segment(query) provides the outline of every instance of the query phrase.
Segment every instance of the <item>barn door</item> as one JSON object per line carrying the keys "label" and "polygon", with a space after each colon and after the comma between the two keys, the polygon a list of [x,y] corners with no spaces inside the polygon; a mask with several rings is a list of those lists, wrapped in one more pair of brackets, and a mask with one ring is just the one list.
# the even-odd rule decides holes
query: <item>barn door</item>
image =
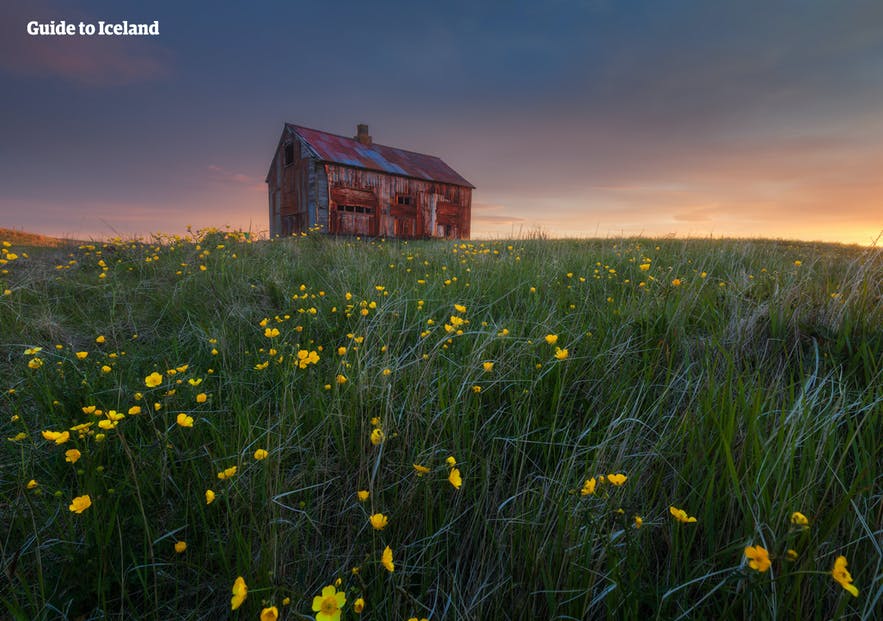
{"label": "barn door", "polygon": [[352,188],[344,188],[338,187],[331,190],[331,212],[332,233],[343,235],[376,236],[378,228],[378,205],[376,196],[372,191]]}

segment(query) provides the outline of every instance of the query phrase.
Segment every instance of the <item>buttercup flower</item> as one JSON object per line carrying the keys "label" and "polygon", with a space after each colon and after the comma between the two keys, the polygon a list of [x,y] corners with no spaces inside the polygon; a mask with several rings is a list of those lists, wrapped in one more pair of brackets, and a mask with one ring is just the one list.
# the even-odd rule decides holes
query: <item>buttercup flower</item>
{"label": "buttercup flower", "polygon": [[462,480],[460,472],[458,468],[453,468],[450,473],[448,479],[451,485],[455,487],[456,489],[460,489],[462,484]]}
{"label": "buttercup flower", "polygon": [[569,354],[568,349],[564,348],[560,348],[556,347],[555,358],[559,360],[564,360],[568,358]]}
{"label": "buttercup flower", "polygon": [[26,488],[29,490],[35,489],[39,485],[37,481],[34,479],[30,479],[26,486]]}
{"label": "buttercup flower", "polygon": [[643,520],[641,516],[637,515],[634,516],[634,520],[635,528],[637,529],[641,528],[643,524]]}
{"label": "buttercup flower", "polygon": [[757,545],[758,546],[749,546],[744,549],[744,554],[749,560],[749,567],[761,573],[766,572],[769,568],[771,564],[770,558],[767,550],[761,546]]}
{"label": "buttercup flower", "polygon": [[623,474],[619,473],[620,474],[608,474],[607,477],[608,482],[615,486],[621,486],[627,481],[627,476]]}
{"label": "buttercup flower", "polygon": [[90,497],[88,494],[73,498],[72,502],[69,506],[69,510],[74,513],[80,514],[91,506],[92,502]]}
{"label": "buttercup flower", "polygon": [[430,472],[430,468],[419,464],[414,463],[413,467],[416,472],[418,477],[420,477]]}
{"label": "buttercup flower", "polygon": [[278,617],[278,610],[276,606],[270,606],[272,607],[263,608],[260,615],[260,621],[277,621]]}
{"label": "buttercup flower", "polygon": [[353,609],[356,614],[360,614],[364,611],[365,603],[364,598],[360,597],[355,600],[353,605]]}
{"label": "buttercup flower", "polygon": [[175,543],[174,548],[176,553],[180,554],[186,551],[187,547],[187,543],[184,541],[179,541]]}
{"label": "buttercup flower", "polygon": [[216,495],[214,491],[208,488],[205,492],[205,501],[206,505],[210,505],[215,499]]}
{"label": "buttercup flower", "polygon": [[673,506],[670,506],[670,513],[674,518],[680,522],[685,523],[693,523],[697,521],[696,517],[688,516],[686,511],[677,508]]}
{"label": "buttercup flower", "polygon": [[346,602],[346,597],[344,592],[337,592],[335,586],[330,585],[323,588],[320,596],[315,596],[312,603],[312,611],[317,612],[316,621],[340,621],[341,611]]}
{"label": "buttercup flower", "polygon": [[484,372],[489,373],[493,371],[494,366],[494,362],[490,361],[485,361],[487,362],[483,362],[483,368]]}
{"label": "buttercup flower", "polygon": [[378,428],[374,428],[371,433],[370,438],[371,443],[376,446],[381,444],[385,440],[385,435],[383,431]]}
{"label": "buttercup flower", "polygon": [[369,496],[369,491],[367,490],[360,490],[358,491],[357,492],[357,497],[360,502],[364,502],[368,500]]}
{"label": "buttercup flower", "polygon": [[150,388],[158,387],[163,381],[163,376],[156,372],[154,372],[149,375],[145,377],[145,385]]}
{"label": "buttercup flower", "polygon": [[393,554],[391,548],[387,545],[382,554],[381,563],[391,574],[394,570],[395,566],[393,560]]}
{"label": "buttercup flower", "polygon": [[803,514],[799,512],[792,512],[790,519],[791,524],[802,527],[808,527],[809,523],[808,518]]}
{"label": "buttercup flower", "polygon": [[839,583],[845,590],[855,597],[858,597],[859,590],[852,583],[853,579],[849,571],[846,569],[847,563],[846,557],[841,555],[837,557],[831,572],[833,579]]}
{"label": "buttercup flower", "polygon": [[545,337],[545,341],[550,345],[554,345],[556,344],[558,340],[558,336],[554,334],[547,334]]}
{"label": "buttercup flower", "polygon": [[88,357],[89,353],[88,351],[80,351],[75,354],[77,359],[82,360]]}
{"label": "buttercup flower", "polygon": [[584,496],[594,494],[596,489],[597,482],[594,476],[590,479],[585,480],[584,484],[580,492]]}
{"label": "buttercup flower", "polygon": [[268,338],[274,338],[278,336],[279,336],[280,332],[277,328],[266,328],[264,332],[264,336]]}
{"label": "buttercup flower", "polygon": [[264,459],[268,456],[268,452],[264,449],[260,448],[255,451],[253,456],[255,460],[259,461]]}
{"label": "buttercup flower", "polygon": [[206,393],[200,393],[196,395],[195,399],[197,403],[202,403],[206,402],[207,398],[207,397]]}
{"label": "buttercup flower", "polygon": [[190,416],[183,413],[178,413],[176,421],[179,426],[184,427],[192,428],[194,423],[194,419]]}
{"label": "buttercup flower", "polygon": [[65,461],[71,463],[76,463],[76,461],[80,459],[81,455],[80,451],[76,449],[70,449],[65,452]]}
{"label": "buttercup flower", "polygon": [[237,466],[232,466],[222,471],[217,473],[217,478],[221,480],[225,480],[231,478],[236,474],[237,470]]}
{"label": "buttercup flower", "polygon": [[243,577],[239,576],[235,581],[232,590],[233,595],[231,598],[231,610],[237,610],[247,597],[248,589]]}
{"label": "buttercup flower", "polygon": [[369,518],[369,521],[372,527],[376,530],[383,530],[387,526],[388,522],[388,517],[381,513],[372,514]]}

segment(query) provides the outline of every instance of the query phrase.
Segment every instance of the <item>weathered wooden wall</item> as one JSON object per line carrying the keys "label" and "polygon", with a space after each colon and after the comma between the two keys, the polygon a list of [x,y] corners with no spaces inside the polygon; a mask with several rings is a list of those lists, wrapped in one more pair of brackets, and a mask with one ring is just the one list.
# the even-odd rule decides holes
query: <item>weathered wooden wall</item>
{"label": "weathered wooden wall", "polygon": [[[271,236],[290,236],[316,226],[331,234],[417,238],[432,237],[469,239],[471,216],[471,188],[447,183],[436,182],[318,161],[305,143],[297,137],[293,139],[293,161],[285,165],[285,150],[288,140],[284,134],[277,149],[267,177]],[[399,196],[410,197],[407,204],[399,204]]]}

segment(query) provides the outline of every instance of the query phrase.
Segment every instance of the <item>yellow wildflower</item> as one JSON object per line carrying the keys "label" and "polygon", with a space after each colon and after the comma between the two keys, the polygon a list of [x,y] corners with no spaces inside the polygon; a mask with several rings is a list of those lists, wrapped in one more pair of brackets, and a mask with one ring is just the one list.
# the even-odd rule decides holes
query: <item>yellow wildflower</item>
{"label": "yellow wildflower", "polygon": [[105,343],[106,340],[104,336],[102,335],[98,335],[100,336],[96,337],[95,342],[99,344]]}
{"label": "yellow wildflower", "polygon": [[260,614],[260,621],[277,621],[278,617],[278,610],[276,606],[269,607],[263,608]]}
{"label": "yellow wildflower", "polygon": [[686,511],[677,508],[673,506],[670,506],[670,513],[674,518],[680,522],[685,523],[693,523],[697,521],[695,517],[687,515]]}
{"label": "yellow wildflower", "polygon": [[268,338],[274,338],[278,336],[279,336],[280,332],[277,328],[266,328],[264,332],[264,336]]}
{"label": "yellow wildflower", "polygon": [[446,458],[446,462],[449,467],[452,467],[456,466],[457,462],[454,456],[450,456]]}
{"label": "yellow wildflower", "polygon": [[490,361],[485,361],[487,362],[483,362],[483,368],[484,372],[489,373],[493,371],[494,366],[494,362]]}
{"label": "yellow wildflower", "polygon": [[580,492],[584,496],[595,494],[597,482],[594,476],[590,479],[585,480],[584,484]]}
{"label": "yellow wildflower", "polygon": [[369,516],[369,521],[372,527],[376,530],[383,530],[387,526],[388,522],[388,517],[381,513],[376,513]]}
{"label": "yellow wildflower", "polygon": [[210,505],[215,499],[216,495],[214,491],[208,488],[205,492],[205,501],[206,505]]}
{"label": "yellow wildflower", "polygon": [[217,473],[217,478],[221,480],[225,480],[231,478],[236,474],[237,470],[237,466],[232,466],[222,471]]}
{"label": "yellow wildflower", "polygon": [[809,523],[808,518],[803,514],[799,512],[792,512],[790,519],[791,524],[802,527],[808,527]]}
{"label": "yellow wildflower", "polygon": [[253,455],[254,459],[260,461],[260,460],[264,460],[268,455],[268,451],[264,449],[260,448],[255,451]]}
{"label": "yellow wildflower", "polygon": [[195,399],[197,403],[202,403],[206,402],[207,398],[207,397],[206,393],[200,393],[198,394],[197,394]]}
{"label": "yellow wildflower", "polygon": [[231,599],[231,610],[235,610],[239,608],[246,598],[247,596],[248,589],[243,577],[239,576],[234,582],[232,589],[233,595]]}
{"label": "yellow wildflower", "polygon": [[145,385],[150,388],[158,387],[163,381],[163,376],[157,372],[153,372],[145,378]]}
{"label": "yellow wildflower", "polygon": [[353,607],[353,611],[357,614],[361,614],[363,611],[365,606],[365,602],[363,598],[359,596],[354,602]]}
{"label": "yellow wildflower", "polygon": [[40,368],[44,365],[42,359],[36,357],[31,359],[28,363],[28,367],[35,370]]}
{"label": "yellow wildflower", "polygon": [[450,473],[448,479],[451,485],[455,487],[456,489],[460,489],[462,484],[462,480],[460,472],[458,468],[453,468]]}
{"label": "yellow wildflower", "polygon": [[637,515],[634,516],[634,522],[636,530],[641,528],[643,524],[643,520],[641,516]]}
{"label": "yellow wildflower", "polygon": [[42,432],[42,436],[48,441],[52,441],[57,445],[63,444],[69,440],[70,434],[68,431],[59,432],[51,431],[47,430]]}
{"label": "yellow wildflower", "polygon": [[34,479],[30,479],[26,485],[26,488],[29,490],[35,489],[39,485],[37,481]]}
{"label": "yellow wildflower", "polygon": [[627,476],[623,474],[619,473],[617,474],[607,474],[607,481],[615,486],[621,486],[627,481]]}
{"label": "yellow wildflower", "polygon": [[364,502],[368,500],[370,494],[368,490],[361,490],[357,491],[357,497],[360,502]]}
{"label": "yellow wildflower", "polygon": [[564,348],[560,348],[556,347],[555,356],[556,359],[561,360],[567,359],[569,355],[568,349]]}
{"label": "yellow wildflower", "polygon": [[312,610],[317,613],[316,618],[317,621],[340,621],[341,611],[346,602],[345,591],[338,592],[334,585],[329,585],[323,588],[320,596],[315,596],[312,603]]}
{"label": "yellow wildflower", "polygon": [[372,430],[370,436],[370,440],[372,444],[376,446],[382,444],[385,438],[384,432],[380,428],[376,428]]}
{"label": "yellow wildflower", "polygon": [[412,465],[416,472],[418,477],[420,477],[430,472],[430,469],[427,467],[416,463]]}
{"label": "yellow wildflower", "polygon": [[467,307],[463,305],[458,304],[454,304],[454,309],[459,313],[464,313],[467,311]]}
{"label": "yellow wildflower", "polygon": [[90,497],[88,494],[73,498],[72,502],[69,506],[69,510],[74,513],[80,514],[91,506],[92,502]]}
{"label": "yellow wildflower", "polygon": [[192,428],[194,423],[194,418],[184,413],[179,413],[176,420],[177,424],[182,427]]}
{"label": "yellow wildflower", "polygon": [[187,545],[186,541],[179,541],[174,544],[174,548],[176,553],[180,554],[186,551],[187,547]]}
{"label": "yellow wildflower", "polygon": [[80,459],[81,455],[80,451],[76,449],[70,449],[65,452],[65,461],[71,463],[76,463],[76,461]]}
{"label": "yellow wildflower", "polygon": [[348,380],[345,375],[339,374],[336,377],[336,382],[341,385],[347,382]]}
{"label": "yellow wildflower", "polygon": [[770,558],[767,550],[759,545],[756,546],[749,546],[744,549],[744,556],[749,559],[749,567],[761,573],[762,573],[768,570],[771,564]]}
{"label": "yellow wildflower", "polygon": [[672,286],[677,287],[681,285],[682,283],[682,281],[678,278],[676,278],[671,281]]}
{"label": "yellow wildflower", "polygon": [[849,571],[846,569],[847,563],[846,557],[841,555],[837,557],[831,572],[832,577],[836,581],[846,590],[855,597],[858,597],[859,590],[852,583],[853,579]]}
{"label": "yellow wildflower", "polygon": [[545,337],[545,341],[550,345],[554,345],[556,344],[558,340],[558,336],[555,334],[547,334]]}
{"label": "yellow wildflower", "polygon": [[137,415],[141,414],[141,410],[142,411],[140,406],[135,405],[129,408],[128,413],[130,415]]}
{"label": "yellow wildflower", "polygon": [[82,360],[88,357],[89,353],[88,351],[80,351],[75,354],[77,359]]}
{"label": "yellow wildflower", "polygon": [[391,573],[394,571],[395,567],[393,560],[393,554],[390,546],[386,546],[382,554],[381,560],[381,564]]}

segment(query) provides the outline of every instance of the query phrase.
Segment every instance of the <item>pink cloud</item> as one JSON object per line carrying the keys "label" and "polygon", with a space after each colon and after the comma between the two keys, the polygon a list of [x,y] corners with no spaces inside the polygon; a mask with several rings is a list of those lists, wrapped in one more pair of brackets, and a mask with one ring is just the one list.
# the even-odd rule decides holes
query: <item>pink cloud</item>
{"label": "pink cloud", "polygon": [[207,168],[211,175],[211,179],[216,182],[247,188],[249,190],[263,193],[267,193],[267,185],[262,179],[249,175],[228,170],[216,165],[211,165]]}

